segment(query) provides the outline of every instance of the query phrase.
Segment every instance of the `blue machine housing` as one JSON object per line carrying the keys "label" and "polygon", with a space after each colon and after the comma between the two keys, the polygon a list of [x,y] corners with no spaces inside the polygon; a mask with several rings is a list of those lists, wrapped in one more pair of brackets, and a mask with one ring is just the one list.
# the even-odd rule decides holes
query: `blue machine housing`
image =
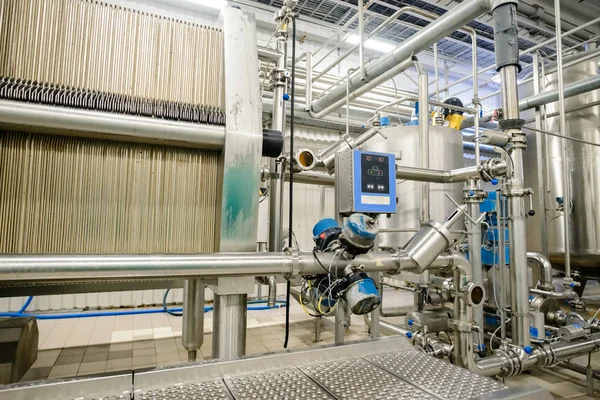
{"label": "blue machine housing", "polygon": [[[384,214],[395,213],[397,209],[396,200],[396,175],[395,156],[391,154],[370,152],[361,150],[353,150],[353,173],[354,177],[353,182],[354,212]],[[388,193],[376,193],[363,191],[363,172],[361,158],[362,155],[370,156],[378,159],[382,157],[387,158],[388,171],[387,173]]]}
{"label": "blue machine housing", "polygon": [[[498,224],[496,204],[497,196],[497,192],[493,191],[487,192],[487,197],[480,205],[480,212],[486,212],[486,222],[489,224],[490,228],[485,234],[484,241],[492,244],[497,248],[500,236]],[[498,251],[488,250],[482,247],[481,252],[482,264],[490,266],[495,265],[499,263],[499,255]],[[509,238],[508,229],[504,229],[504,234],[505,251],[504,259],[507,266],[509,263],[509,255],[508,240]]]}

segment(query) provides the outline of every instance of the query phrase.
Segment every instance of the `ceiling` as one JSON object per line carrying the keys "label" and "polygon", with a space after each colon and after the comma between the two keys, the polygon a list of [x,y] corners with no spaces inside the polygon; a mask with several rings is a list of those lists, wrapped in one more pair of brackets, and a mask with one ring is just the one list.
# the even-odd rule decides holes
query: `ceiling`
{"label": "ceiling", "polygon": [[[357,13],[357,0],[299,0],[295,9],[303,19],[308,17],[336,25],[342,26]],[[388,0],[374,2],[365,14],[365,30],[367,34],[377,27],[389,16],[403,6],[414,6],[442,16],[447,10],[434,4],[436,0]],[[429,23],[428,19],[407,13],[401,15],[394,23],[390,24],[378,34],[377,38],[397,43],[405,40],[411,36],[419,29]],[[451,36],[438,41],[438,52],[447,58],[465,63],[471,63],[471,47],[470,36],[460,32],[454,32]],[[477,43],[478,47],[477,55],[479,68],[482,69],[495,63],[493,39],[493,28],[488,24],[478,21],[472,22],[468,25],[475,29],[478,35]],[[551,30],[536,30],[520,28],[519,49],[524,50],[552,37]],[[258,3],[279,8],[282,4],[282,0],[251,0]],[[532,62],[532,56],[524,55],[520,58],[523,66]],[[541,49],[548,55],[554,55],[553,45]],[[348,27],[348,32],[352,32],[357,26],[356,20]],[[521,77],[531,73],[531,69],[524,68]]]}

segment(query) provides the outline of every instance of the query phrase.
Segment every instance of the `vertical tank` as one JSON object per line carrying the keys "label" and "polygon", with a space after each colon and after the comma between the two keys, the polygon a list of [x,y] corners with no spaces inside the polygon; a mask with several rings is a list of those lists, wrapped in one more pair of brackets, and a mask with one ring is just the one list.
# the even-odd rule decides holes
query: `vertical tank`
{"label": "vertical tank", "polygon": [[[572,201],[570,205],[564,204],[564,209],[570,209],[571,263],[572,268],[587,276],[600,276],[600,221],[600,147],[568,141],[568,160],[570,176]],[[547,152],[546,206],[546,220],[548,232],[548,250],[550,259],[556,267],[564,268],[564,219],[558,211],[559,205],[556,199],[563,197],[563,178],[562,139],[546,135]],[[600,106],[597,105],[566,114],[566,135],[600,144]],[[600,74],[598,69],[600,57],[568,68],[564,72],[564,83],[568,84]],[[581,95],[565,99],[565,109],[569,110],[600,101],[600,90],[595,90]],[[545,90],[554,90],[558,89],[557,74],[547,76]],[[549,118],[547,127],[550,132],[559,133],[559,117]],[[547,113],[559,112],[558,102],[547,105]]]}
{"label": "vertical tank", "polygon": [[[397,246],[403,246],[420,226],[420,186],[420,182],[398,180],[397,185],[397,192],[398,202],[397,213],[388,218],[383,215],[380,219],[380,247]],[[382,129],[387,139],[379,134],[360,147],[365,150],[396,154],[397,166],[420,167],[419,132],[419,126],[393,126]],[[463,158],[463,144],[461,132],[453,129],[441,126],[430,126],[430,169],[446,170],[464,167]],[[460,203],[462,199],[462,183],[446,184],[440,184],[430,183],[430,213],[433,220],[441,221],[455,209],[452,203],[445,197],[445,193],[449,194]]]}

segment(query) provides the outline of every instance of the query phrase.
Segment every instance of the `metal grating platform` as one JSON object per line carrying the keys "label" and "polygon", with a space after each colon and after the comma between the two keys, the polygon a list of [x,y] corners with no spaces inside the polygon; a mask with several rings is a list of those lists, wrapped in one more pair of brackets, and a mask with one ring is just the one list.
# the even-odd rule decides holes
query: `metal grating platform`
{"label": "metal grating platform", "polygon": [[406,339],[396,337],[329,347],[273,354],[228,361],[210,361],[125,375],[64,381],[39,382],[27,385],[13,385],[0,390],[0,400],[39,400],[53,398],[76,400],[106,399],[163,400],[195,399],[202,400],[363,400],[422,399],[426,400],[491,399],[526,399],[543,400],[552,398],[546,391],[537,387],[506,388],[502,383],[482,377],[413,349]]}
{"label": "metal grating platform", "polygon": [[298,369],[290,369],[282,371],[270,372],[248,376],[224,380],[237,400],[247,400],[262,399],[266,400],[275,399],[291,399],[306,400],[310,399],[321,400],[328,400],[333,399],[322,388],[316,385]]}
{"label": "metal grating platform", "polygon": [[302,368],[303,371],[337,399],[378,399],[383,400],[402,399],[416,399],[433,400],[437,398],[403,381],[385,371],[374,366],[361,358],[342,361],[338,361]]}
{"label": "metal grating platform", "polygon": [[213,380],[190,384],[182,384],[160,389],[145,391],[139,393],[135,393],[135,399],[144,400],[178,400],[183,399],[206,400],[232,400],[232,397],[221,379]]}
{"label": "metal grating platform", "polygon": [[496,391],[506,389],[505,385],[500,382],[477,375],[469,371],[449,364],[418,351],[411,351],[397,352],[370,356],[365,358],[375,365],[416,386],[426,388],[441,398],[452,400],[457,400],[475,398]]}

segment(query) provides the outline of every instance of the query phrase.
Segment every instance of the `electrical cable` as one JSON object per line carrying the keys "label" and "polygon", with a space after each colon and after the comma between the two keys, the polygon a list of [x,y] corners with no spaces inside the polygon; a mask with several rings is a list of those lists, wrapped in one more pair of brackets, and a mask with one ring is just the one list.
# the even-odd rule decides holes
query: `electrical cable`
{"label": "electrical cable", "polygon": [[[295,109],[295,82],[296,46],[296,22],[294,16],[291,17],[292,27],[292,54],[291,58],[292,62],[291,81],[291,110],[290,133],[290,157],[293,157],[294,147],[294,121],[295,117],[294,113]],[[289,230],[289,236],[288,243],[291,244],[293,240],[293,235],[292,231],[293,223],[293,182],[294,172],[290,161],[289,184],[289,220],[288,224]],[[289,339],[290,315],[289,307],[291,295],[291,283],[288,279],[286,286],[286,301],[285,330],[285,335],[283,347],[287,348]]]}
{"label": "electrical cable", "polygon": [[312,252],[314,257],[318,264],[319,265],[325,270],[325,272],[329,274],[330,273],[329,271],[320,260],[317,255],[317,253],[316,249],[313,248]]}

